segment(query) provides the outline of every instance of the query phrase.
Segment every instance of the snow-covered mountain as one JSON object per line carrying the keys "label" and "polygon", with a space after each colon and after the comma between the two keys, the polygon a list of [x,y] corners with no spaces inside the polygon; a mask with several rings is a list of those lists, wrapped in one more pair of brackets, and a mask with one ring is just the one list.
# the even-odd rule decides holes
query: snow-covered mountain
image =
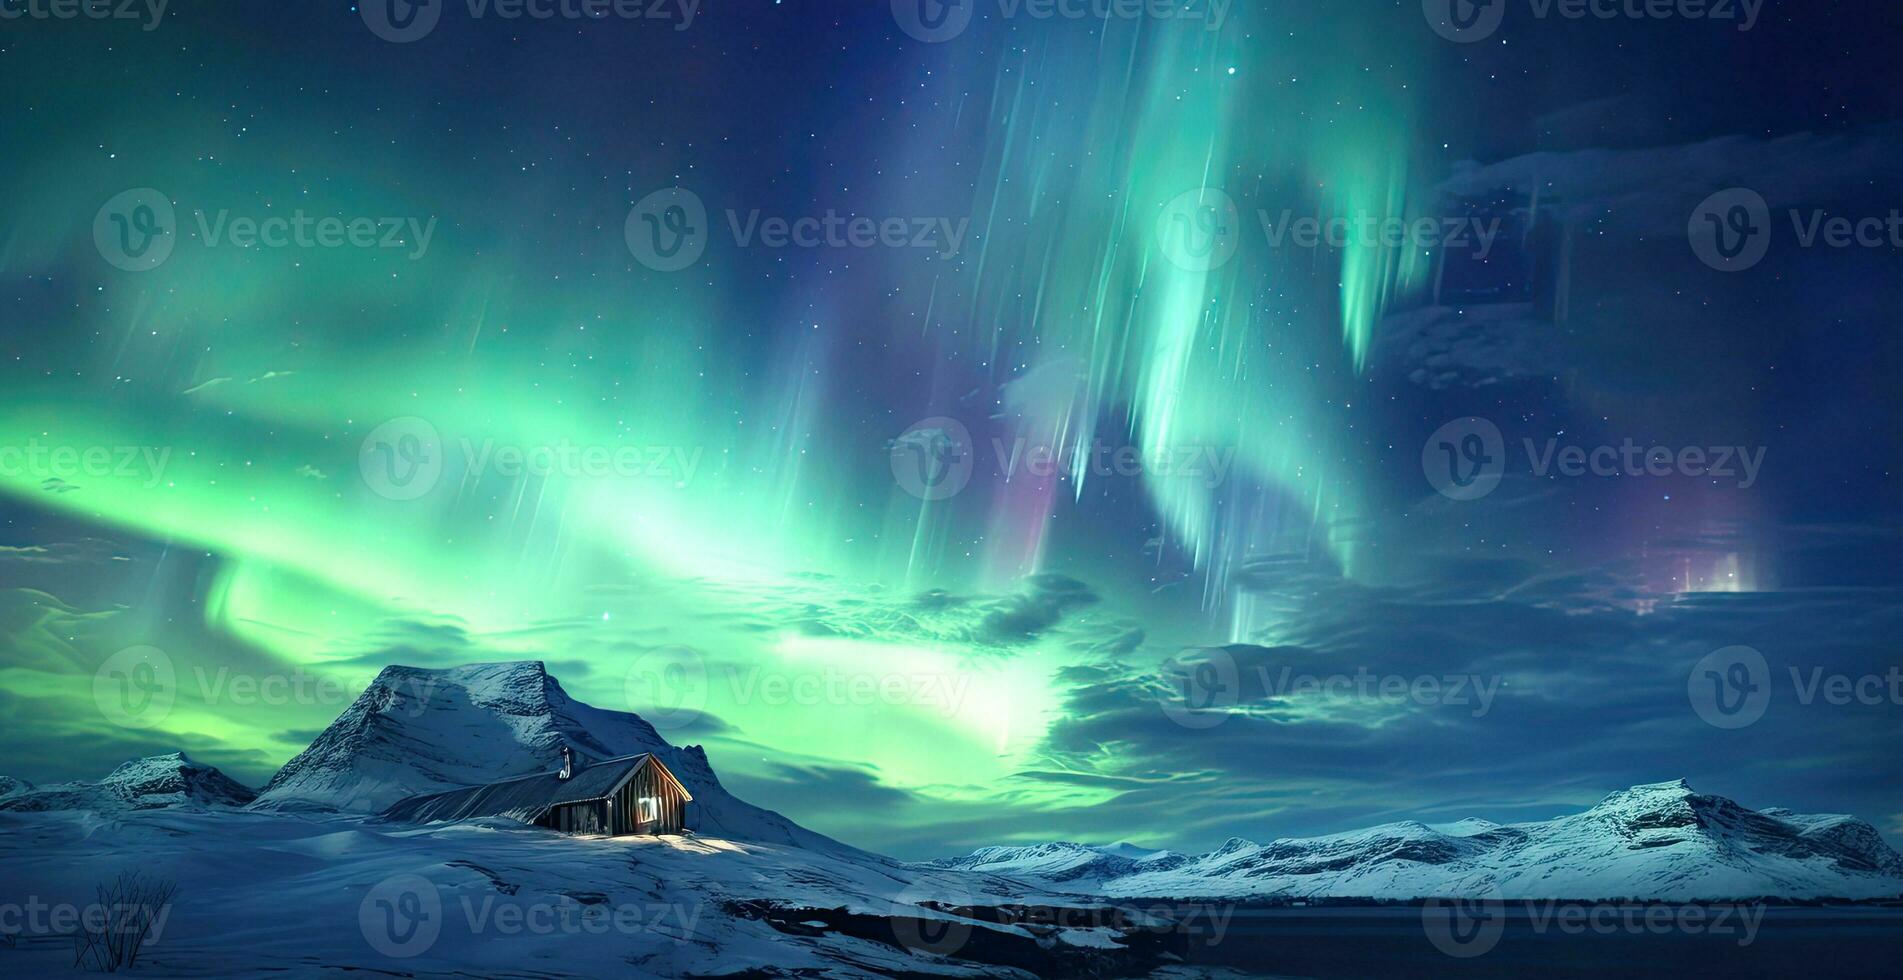
{"label": "snow-covered mountain", "polygon": [[596,708],[571,698],[541,662],[525,661],[430,669],[388,666],[340,717],[270,779],[253,806],[260,809],[308,809],[373,814],[407,797],[556,769],[564,743],[584,758],[608,758],[643,752],[654,752],[687,785],[694,798],[690,821],[703,835],[828,848],[845,847],[772,812],[742,802],[724,790],[699,746],[674,747],[638,715]]}
{"label": "snow-covered mountain", "polygon": [[1476,819],[1436,826],[1404,821],[1341,834],[1260,844],[1234,837],[1217,850],[1193,857],[1161,852],[1133,857],[1127,847],[1097,848],[1071,843],[987,848],[933,866],[1022,877],[1076,890],[1122,897],[1335,897],[1408,898],[1429,897],[1726,899],[1764,896],[1858,898],[1903,895],[1903,859],[1869,824],[1845,815],[1798,815],[1782,809],[1754,811],[1722,797],[1699,794],[1681,780],[1616,791],[1587,811],[1546,821],[1504,825]]}
{"label": "snow-covered mountain", "polygon": [[40,787],[9,778],[0,778],[0,810],[22,811],[81,810],[109,811],[179,806],[193,807],[246,806],[257,794],[214,767],[196,762],[180,752],[133,760],[123,764],[100,781],[52,784]]}
{"label": "snow-covered mountain", "polygon": [[1024,846],[996,846],[981,848],[966,857],[928,862],[928,866],[955,869],[974,869],[1009,868],[1001,873],[1064,885],[1074,890],[1099,891],[1104,882],[1134,874],[1164,870],[1181,865],[1189,858],[1174,852],[1144,848],[1127,842],[1098,847],[1066,841]]}
{"label": "snow-covered mountain", "polygon": [[[539,663],[505,663],[432,670],[390,667],[247,807],[178,804],[252,801],[252,793],[177,755],[128,763],[103,782],[17,790],[1,783],[0,860],[9,889],[66,903],[88,902],[101,881],[131,869],[178,885],[183,896],[139,964],[159,974],[330,976],[359,971],[412,976],[574,975],[923,977],[1137,975],[1166,964],[1168,937],[1120,916],[1079,908],[1097,903],[989,875],[911,866],[839,844],[727,794],[698,747],[672,747],[641,718],[577,703]],[[691,788],[697,835],[594,837],[555,834],[501,817],[419,825],[378,816],[389,804],[408,795],[554,768],[563,744],[590,758],[652,750]],[[25,976],[70,971],[72,944],[66,935],[7,939],[6,960]]]}

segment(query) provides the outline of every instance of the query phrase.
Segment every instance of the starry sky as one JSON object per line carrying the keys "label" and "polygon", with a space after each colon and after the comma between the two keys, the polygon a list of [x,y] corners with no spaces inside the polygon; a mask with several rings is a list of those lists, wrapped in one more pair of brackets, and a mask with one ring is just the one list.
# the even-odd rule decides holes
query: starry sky
{"label": "starry sky", "polygon": [[[643,713],[675,743],[701,743],[733,791],[846,841],[911,858],[995,843],[1064,839],[1194,848],[1406,818],[1540,819],[1631,784],[1677,778],[1751,805],[1856,813],[1903,839],[1902,691],[1832,703],[1817,679],[1886,679],[1902,667],[1897,464],[1903,75],[1887,48],[1899,15],[1867,4],[1764,4],[1753,23],[1542,17],[1520,3],[1486,36],[1450,41],[1415,1],[1162,6],[1172,15],[1042,17],[1013,2],[961,5],[935,32],[908,3],[640,2],[638,16],[519,18],[451,2],[399,44],[386,14],[332,1],[267,5],[176,0],[154,20],[0,20],[0,720],[0,772],[38,782],[96,777],[130,756],[179,748],[256,785],[304,746],[381,667],[540,658],[583,701]],[[1704,261],[1697,233],[1712,195],[1746,188],[1768,247],[1743,268]],[[1543,453],[1629,444],[1755,462],[1569,475]],[[1698,693],[1713,655],[1743,644],[1761,702],[1742,725]],[[1475,228],[1468,240],[1350,235],[1314,245],[1284,233],[1301,217]],[[1435,476],[1443,444],[1501,461],[1474,492]],[[110,684],[129,676],[169,678],[165,710],[129,718]],[[1887,219],[1876,237],[1833,247],[1807,221]]]}

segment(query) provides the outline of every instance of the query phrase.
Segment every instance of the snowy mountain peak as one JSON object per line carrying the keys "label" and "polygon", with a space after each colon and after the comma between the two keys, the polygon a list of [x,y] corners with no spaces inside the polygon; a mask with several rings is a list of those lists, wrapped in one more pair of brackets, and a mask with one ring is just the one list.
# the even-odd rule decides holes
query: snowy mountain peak
{"label": "snowy mountain peak", "polygon": [[1613,793],[1578,818],[1602,821],[1626,836],[1649,841],[1648,846],[1730,832],[1747,833],[1769,833],[1777,819],[1744,807],[1726,798],[1700,794],[1682,779],[1677,781],[1641,785]]}
{"label": "snowy mountain peak", "polygon": [[564,743],[586,758],[604,758],[670,748],[655,730],[636,715],[601,711],[571,699],[540,661],[472,664],[439,669],[394,665],[384,668],[364,691],[312,744],[275,774],[260,795],[259,807],[335,809],[375,813],[409,796],[553,769]]}
{"label": "snowy mountain peak", "polygon": [[253,791],[231,779],[215,767],[196,762],[180,751],[126,762],[115,769],[97,784],[143,806],[175,804],[207,804],[237,806],[249,803],[256,795]]}
{"label": "snowy mountain peak", "polygon": [[1624,808],[1667,805],[1675,801],[1688,800],[1698,795],[1683,778],[1669,781],[1637,785],[1610,793],[1594,808]]}
{"label": "snowy mountain peak", "polygon": [[256,793],[211,766],[196,762],[180,751],[128,761],[119,766],[98,783],[76,782],[20,789],[0,794],[0,810],[50,810],[91,809],[95,810],[142,809],[170,806],[242,806],[250,802]]}
{"label": "snowy mountain peak", "polygon": [[1466,818],[1449,824],[1432,825],[1432,829],[1440,833],[1456,837],[1464,837],[1477,835],[1500,829],[1503,825],[1479,818]]}
{"label": "snowy mountain peak", "polygon": [[674,747],[638,715],[593,707],[570,696],[539,660],[473,664],[437,669],[395,665],[384,668],[359,697],[307,747],[273,776],[254,805],[261,809],[310,809],[379,814],[401,799],[556,769],[565,744],[584,759],[602,759],[654,752],[691,791],[690,824],[707,834],[818,847],[844,847],[726,793],[699,746]]}
{"label": "snowy mountain peak", "polygon": [[1168,854],[1170,852],[1142,846],[1128,840],[1114,842],[1100,848],[1103,852],[1140,861],[1154,859]]}

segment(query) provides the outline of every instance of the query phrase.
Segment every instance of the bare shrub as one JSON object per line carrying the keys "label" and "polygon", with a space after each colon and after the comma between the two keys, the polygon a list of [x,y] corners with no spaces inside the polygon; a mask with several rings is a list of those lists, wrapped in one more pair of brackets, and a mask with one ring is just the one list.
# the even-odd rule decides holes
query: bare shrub
{"label": "bare shrub", "polygon": [[133,967],[154,925],[177,893],[177,884],[165,879],[149,879],[136,872],[123,872],[113,883],[96,886],[97,904],[82,915],[79,929],[75,936],[75,966],[99,972],[115,972]]}

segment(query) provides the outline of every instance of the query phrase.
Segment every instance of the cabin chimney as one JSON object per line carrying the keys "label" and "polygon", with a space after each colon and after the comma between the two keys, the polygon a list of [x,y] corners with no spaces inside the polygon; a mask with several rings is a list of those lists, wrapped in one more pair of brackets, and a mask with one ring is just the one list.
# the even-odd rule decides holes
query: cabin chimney
{"label": "cabin chimney", "polygon": [[565,743],[561,748],[562,765],[558,776],[559,780],[569,780],[572,775],[573,755],[570,748]]}

